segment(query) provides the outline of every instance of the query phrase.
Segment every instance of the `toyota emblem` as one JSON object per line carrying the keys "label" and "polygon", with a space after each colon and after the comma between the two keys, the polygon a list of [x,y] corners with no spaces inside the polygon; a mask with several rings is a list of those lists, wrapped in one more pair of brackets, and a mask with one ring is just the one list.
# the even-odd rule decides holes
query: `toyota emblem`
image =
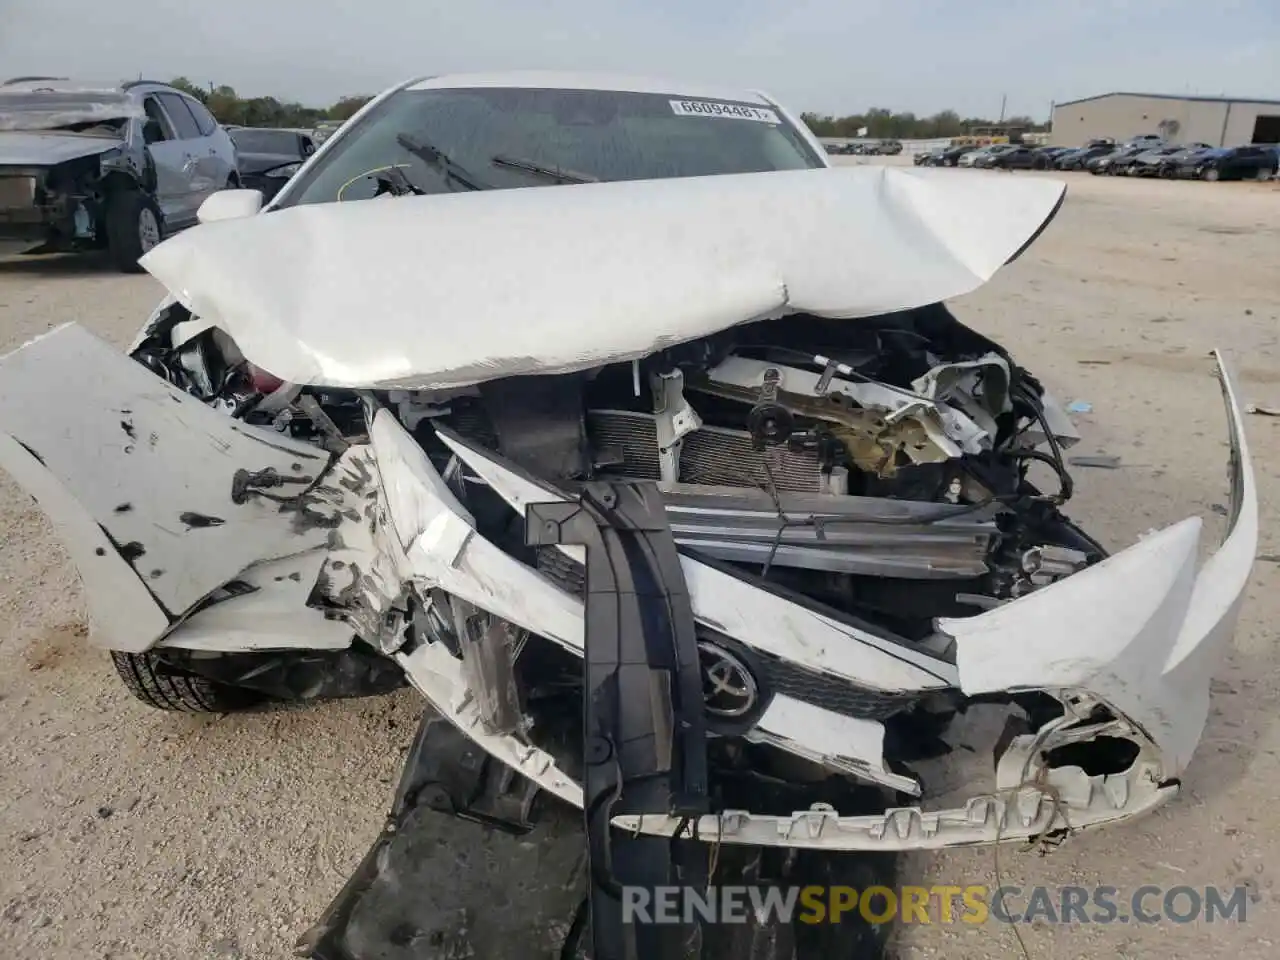
{"label": "toyota emblem", "polygon": [[760,695],[759,688],[754,676],[744,661],[723,647],[711,641],[698,641],[698,646],[703,685],[705,711],[711,716],[726,719],[737,719],[746,716],[758,705]]}

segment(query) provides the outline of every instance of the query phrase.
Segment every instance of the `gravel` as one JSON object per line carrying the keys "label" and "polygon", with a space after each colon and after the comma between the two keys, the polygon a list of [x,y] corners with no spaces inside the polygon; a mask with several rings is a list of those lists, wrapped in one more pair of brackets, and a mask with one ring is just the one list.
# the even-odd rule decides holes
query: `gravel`
{"label": "gravel", "polygon": [[[126,958],[282,958],[340,888],[377,831],[421,708],[415,693],[244,716],[194,717],[158,713],[134,701],[113,675],[106,654],[88,647],[77,577],[31,501],[0,474],[0,860],[0,956],[17,960],[122,960]],[[1079,470],[1071,512],[1115,547],[1186,515],[1201,515],[1214,536],[1225,521],[1212,510],[1227,497],[1225,421],[1208,351],[1221,345],[1235,358],[1249,403],[1280,404],[1280,191],[1272,185],[1148,182],[1070,174],[1071,192],[1062,214],[1033,248],[984,289],[954,304],[963,320],[1004,342],[1064,399],[1087,401],[1093,410],[1076,418],[1085,437],[1076,454],[1121,456],[1117,470]],[[1257,564],[1234,649],[1217,674],[1209,730],[1176,803],[1135,824],[1072,838],[1047,858],[1010,849],[1001,853],[1002,880],[1012,885],[1107,884],[1129,892],[1145,884],[1247,886],[1254,899],[1245,925],[1026,925],[1022,935],[1035,958],[1274,956],[1280,935],[1273,867],[1280,841],[1274,833],[1280,684],[1272,652],[1280,608],[1280,565]],[[128,342],[162,293],[150,277],[119,275],[93,259],[55,258],[0,262],[0,348],[8,350],[62,322],[74,319],[121,346]],[[992,923],[980,928],[958,925],[905,928],[898,937],[902,957],[1019,957],[1011,929]],[[1260,489],[1264,554],[1280,554],[1280,420],[1258,416],[1248,422]],[[907,857],[904,883],[994,883],[989,849]]]}

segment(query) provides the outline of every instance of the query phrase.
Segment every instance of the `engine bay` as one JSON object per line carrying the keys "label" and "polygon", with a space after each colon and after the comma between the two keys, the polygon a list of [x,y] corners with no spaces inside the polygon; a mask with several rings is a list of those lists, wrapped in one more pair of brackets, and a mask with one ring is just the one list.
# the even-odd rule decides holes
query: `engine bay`
{"label": "engine bay", "polygon": [[[1107,556],[1103,547],[1062,514],[1073,488],[1062,451],[1077,439],[1073,426],[1038,381],[995,343],[960,323],[944,305],[936,305],[851,323],[800,314],[747,324],[628,363],[617,363],[576,374],[512,377],[447,391],[382,390],[370,398],[393,412],[473,510],[484,534],[521,550],[511,512],[466,474],[434,428],[443,427],[502,456],[565,492],[592,479],[650,479],[661,486],[679,549],[739,568],[820,604],[921,643],[929,639],[935,617],[972,615],[1045,586]],[[168,381],[230,415],[336,451],[365,439],[364,394],[286,384],[243,359],[231,340],[214,327],[180,339],[192,322],[184,307],[172,305],[159,314],[133,352],[134,358]],[[581,571],[544,548],[532,563],[567,589],[581,590]],[[1034,463],[1047,467],[1057,489],[1044,493],[1028,476]]]}

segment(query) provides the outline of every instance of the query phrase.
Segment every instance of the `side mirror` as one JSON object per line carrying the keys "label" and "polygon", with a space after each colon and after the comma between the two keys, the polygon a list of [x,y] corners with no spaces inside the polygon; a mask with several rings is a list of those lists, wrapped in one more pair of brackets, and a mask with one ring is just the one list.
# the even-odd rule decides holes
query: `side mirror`
{"label": "side mirror", "polygon": [[302,155],[305,157],[309,156],[315,153],[316,147],[312,141],[308,140],[303,142]]}
{"label": "side mirror", "polygon": [[248,189],[225,189],[213,193],[202,203],[197,212],[197,218],[200,223],[206,223],[244,218],[256,215],[263,207],[263,195],[260,190]]}
{"label": "side mirror", "polygon": [[143,129],[143,139],[146,144],[150,144],[164,141],[163,129],[157,119],[149,118],[144,122]]}

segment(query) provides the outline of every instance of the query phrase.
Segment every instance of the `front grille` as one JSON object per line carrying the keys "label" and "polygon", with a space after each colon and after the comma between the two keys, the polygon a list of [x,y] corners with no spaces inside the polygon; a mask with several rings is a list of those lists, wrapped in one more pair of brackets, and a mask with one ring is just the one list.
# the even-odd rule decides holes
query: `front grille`
{"label": "front grille", "polygon": [[882,720],[910,708],[919,698],[919,694],[908,692],[894,693],[857,687],[846,680],[832,675],[808,670],[790,662],[770,657],[761,657],[765,680],[770,690],[848,717],[873,720]]}
{"label": "front grille", "polygon": [[[851,718],[881,720],[910,708],[919,698],[918,694],[886,692],[860,687],[843,678],[805,668],[751,649],[752,660],[761,672],[760,685],[772,694],[781,694]],[[539,548],[537,556],[537,569],[566,591],[581,598],[585,596],[585,571],[582,565],[554,547]],[[708,638],[719,644],[724,639],[715,636]]]}
{"label": "front grille", "polygon": [[[750,434],[745,431],[705,426],[684,438],[680,461],[680,482],[770,489],[771,480],[777,490],[800,492],[820,492],[823,487],[821,465],[816,452],[794,451],[782,446],[770,446],[760,451],[754,448]],[[630,478],[659,480],[660,472],[655,415],[628,411],[592,410],[587,412],[587,432],[598,457],[607,452],[621,461],[612,468]]]}

